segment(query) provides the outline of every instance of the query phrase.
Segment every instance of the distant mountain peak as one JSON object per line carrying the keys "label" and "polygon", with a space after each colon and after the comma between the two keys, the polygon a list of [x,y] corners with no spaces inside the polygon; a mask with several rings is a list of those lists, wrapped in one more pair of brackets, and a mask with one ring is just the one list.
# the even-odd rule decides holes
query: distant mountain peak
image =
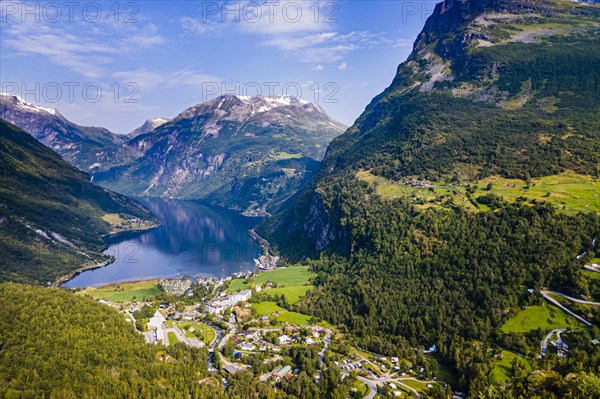
{"label": "distant mountain peak", "polygon": [[7,93],[0,92],[0,101],[10,102],[16,106],[24,111],[37,113],[42,112],[48,113],[55,116],[61,116],[58,110],[52,108],[39,106],[28,102],[19,96]]}
{"label": "distant mountain peak", "polygon": [[97,167],[106,162],[110,155],[120,147],[122,139],[104,128],[80,126],[68,120],[55,109],[41,106],[30,103],[18,96],[6,93],[0,93],[0,118],[21,128],[42,143],[58,153],[67,161],[84,170],[88,170],[93,167]]}
{"label": "distant mountain peak", "polygon": [[346,126],[330,118],[325,110],[317,104],[291,96],[242,96],[229,94],[217,97],[195,105],[183,111],[173,119],[171,123],[185,119],[205,118],[210,115],[211,123],[216,124],[222,121],[230,121],[239,122],[259,119],[265,123],[282,123],[286,126],[289,118],[301,118],[305,123],[314,125],[321,124],[323,128],[344,131]]}
{"label": "distant mountain peak", "polygon": [[128,134],[126,136],[132,139],[140,135],[148,133],[160,126],[170,121],[171,119],[163,117],[158,117],[156,118],[152,118],[145,121],[144,124]]}

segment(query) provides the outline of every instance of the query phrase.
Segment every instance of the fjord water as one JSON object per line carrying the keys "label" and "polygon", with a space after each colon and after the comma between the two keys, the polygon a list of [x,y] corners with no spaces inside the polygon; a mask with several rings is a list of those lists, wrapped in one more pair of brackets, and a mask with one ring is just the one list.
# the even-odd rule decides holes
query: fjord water
{"label": "fjord water", "polygon": [[261,252],[261,248],[248,234],[248,230],[252,228],[260,221],[256,218],[248,218],[226,209],[205,205],[195,201],[187,201],[152,198],[138,198],[160,221],[161,225],[157,228],[143,233],[132,233],[112,239],[106,252],[115,257],[115,262],[107,266],[83,272],[63,285],[68,288],[98,286],[120,282],[172,277],[189,276],[222,278],[237,272],[255,269],[254,260]]}

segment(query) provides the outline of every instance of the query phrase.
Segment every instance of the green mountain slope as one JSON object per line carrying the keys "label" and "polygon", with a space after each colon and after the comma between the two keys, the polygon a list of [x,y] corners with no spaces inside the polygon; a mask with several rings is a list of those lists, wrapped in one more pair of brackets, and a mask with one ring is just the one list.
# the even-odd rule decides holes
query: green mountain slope
{"label": "green mountain slope", "polygon": [[[485,387],[491,351],[498,330],[511,313],[534,300],[525,288],[549,287],[576,295],[598,295],[600,286],[583,275],[583,262],[597,251],[593,239],[600,236],[600,219],[597,215],[600,137],[600,6],[559,0],[484,1],[447,0],[435,7],[406,62],[400,65],[392,85],[373,100],[353,126],[331,143],[316,179],[293,201],[258,229],[282,255],[293,261],[308,257],[320,259],[308,262],[319,275],[316,289],[296,307],[340,325],[345,325],[361,346],[379,353],[411,354],[411,348],[437,343],[438,358],[462,377],[458,387],[474,394]],[[546,193],[535,191],[542,184]],[[587,257],[575,258],[586,250]]]}
{"label": "green mountain slope", "polygon": [[89,176],[68,164],[58,155],[15,126],[0,119],[0,245],[2,256],[0,260],[0,280],[7,280],[44,283],[49,282],[84,265],[88,266],[108,261],[108,257],[100,253],[104,246],[102,236],[124,227],[111,224],[101,218],[118,213],[124,220],[135,220],[141,227],[155,222],[151,214],[137,202],[90,183]]}
{"label": "green mountain slope", "polygon": [[319,250],[344,241],[345,233],[340,224],[340,196],[330,195],[348,180],[356,180],[357,173],[366,172],[376,180],[403,187],[447,187],[456,190],[470,185],[473,197],[481,196],[481,183],[500,178],[522,180],[525,187],[532,179],[567,172],[591,177],[592,181],[583,195],[590,198],[589,205],[594,209],[593,200],[599,200],[597,180],[600,175],[600,70],[600,6],[563,0],[489,1],[443,1],[428,20],[407,61],[401,64],[392,85],[373,100],[351,128],[331,143],[315,183],[301,195],[297,203],[270,227],[290,237],[290,243],[303,240],[299,247]]}
{"label": "green mountain slope", "polygon": [[218,393],[210,393],[210,387],[197,383],[207,374],[207,349],[186,348],[182,343],[166,349],[146,344],[142,336],[115,310],[86,297],[64,290],[5,283],[0,285],[0,297],[3,305],[0,311],[0,334],[2,338],[0,348],[0,396],[7,399],[34,398],[150,398],[219,397]]}

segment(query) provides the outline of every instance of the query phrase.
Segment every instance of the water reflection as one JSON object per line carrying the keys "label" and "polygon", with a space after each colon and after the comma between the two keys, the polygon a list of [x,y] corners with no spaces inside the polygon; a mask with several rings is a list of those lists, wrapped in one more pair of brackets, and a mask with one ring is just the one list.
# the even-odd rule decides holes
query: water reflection
{"label": "water reflection", "polygon": [[98,286],[118,282],[165,277],[175,277],[179,275],[189,274],[201,277],[225,277],[235,272],[253,270],[254,264],[253,259],[259,255],[260,247],[246,232],[259,221],[254,218],[247,218],[229,210],[204,205],[198,202],[149,198],[140,199],[161,222],[161,226],[149,232],[119,237],[111,241],[107,252],[115,257],[116,261],[111,265],[82,273],[63,285],[69,288],[75,287]]}

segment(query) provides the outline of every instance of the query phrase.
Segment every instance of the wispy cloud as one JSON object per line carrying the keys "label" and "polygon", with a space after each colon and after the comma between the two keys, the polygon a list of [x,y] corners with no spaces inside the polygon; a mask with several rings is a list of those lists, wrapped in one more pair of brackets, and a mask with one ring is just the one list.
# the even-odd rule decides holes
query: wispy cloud
{"label": "wispy cloud", "polygon": [[136,83],[141,91],[151,90],[158,87],[169,88],[180,86],[192,86],[201,89],[208,83],[222,83],[222,79],[209,74],[206,74],[195,71],[191,68],[182,69],[174,72],[166,72],[153,71],[142,68],[142,69],[114,72],[112,76],[124,83],[131,82]]}
{"label": "wispy cloud", "polygon": [[155,25],[147,24],[140,26],[136,24],[116,24],[111,18],[107,18],[94,23],[79,21],[75,21],[60,23],[52,23],[30,19],[21,20],[16,18],[3,22],[3,32],[1,45],[8,49],[14,50],[18,56],[37,55],[46,57],[54,64],[66,67],[87,78],[97,79],[107,74],[107,67],[119,57],[125,57],[130,54],[164,44],[167,40],[158,33]]}
{"label": "wispy cloud", "polygon": [[338,62],[348,53],[364,48],[378,46],[395,47],[396,41],[385,37],[382,33],[375,33],[367,31],[358,31],[342,32],[338,19],[339,3],[335,1],[308,1],[287,0],[277,2],[263,3],[259,6],[253,1],[224,2],[216,5],[200,17],[182,17],[179,21],[182,29],[185,33],[203,36],[235,32],[259,36],[259,45],[273,47],[292,57],[296,58],[299,62],[320,63]]}

